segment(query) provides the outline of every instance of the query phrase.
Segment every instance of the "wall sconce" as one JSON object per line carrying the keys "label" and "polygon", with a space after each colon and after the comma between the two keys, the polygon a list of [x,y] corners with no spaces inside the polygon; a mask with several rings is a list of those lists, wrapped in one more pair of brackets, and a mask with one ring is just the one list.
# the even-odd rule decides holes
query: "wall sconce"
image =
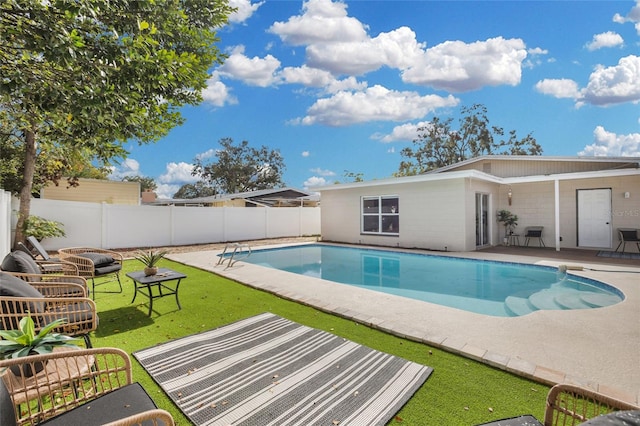
{"label": "wall sconce", "polygon": [[624,197],[625,199],[629,199],[630,197],[630,193],[628,192],[624,192]]}
{"label": "wall sconce", "polygon": [[508,203],[510,207],[512,204],[512,190],[510,186],[509,188],[507,196],[508,194]]}

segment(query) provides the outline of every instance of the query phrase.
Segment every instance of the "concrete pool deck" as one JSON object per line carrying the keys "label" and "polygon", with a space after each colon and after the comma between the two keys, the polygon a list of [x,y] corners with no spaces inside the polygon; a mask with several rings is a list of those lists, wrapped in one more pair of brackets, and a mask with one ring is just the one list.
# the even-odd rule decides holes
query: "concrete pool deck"
{"label": "concrete pool deck", "polygon": [[[216,265],[221,249],[170,254],[166,256],[172,260],[215,273],[246,285],[350,319],[395,335],[426,343],[547,384],[572,383],[639,405],[640,401],[640,263],[636,261],[613,264],[605,260],[598,262],[578,260],[574,257],[563,258],[562,252],[539,252],[541,256],[521,255],[515,250],[508,253],[485,251],[445,254],[459,257],[529,263],[549,266],[574,265],[585,268],[571,273],[607,283],[621,290],[626,298],[622,302],[606,308],[564,311],[537,311],[521,317],[492,317],[429,303],[240,262],[230,267]],[[254,249],[277,247],[273,245]],[[429,253],[421,250],[406,251]]]}

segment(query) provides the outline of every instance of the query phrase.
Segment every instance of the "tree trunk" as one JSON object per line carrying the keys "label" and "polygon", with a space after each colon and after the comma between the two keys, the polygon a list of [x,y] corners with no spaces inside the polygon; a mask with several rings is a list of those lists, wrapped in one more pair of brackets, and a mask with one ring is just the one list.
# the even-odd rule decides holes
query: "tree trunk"
{"label": "tree trunk", "polygon": [[31,195],[35,170],[36,158],[36,135],[34,130],[28,130],[24,132],[25,141],[24,170],[22,187],[19,195],[20,201],[20,205],[14,243],[14,248],[17,242],[25,242],[26,235],[24,235],[24,224],[30,213]]}

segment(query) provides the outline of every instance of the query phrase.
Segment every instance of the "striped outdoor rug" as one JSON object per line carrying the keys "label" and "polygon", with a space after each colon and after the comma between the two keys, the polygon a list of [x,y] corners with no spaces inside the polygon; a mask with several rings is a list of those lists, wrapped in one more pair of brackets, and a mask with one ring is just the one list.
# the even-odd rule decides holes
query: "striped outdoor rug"
{"label": "striped outdoor rug", "polygon": [[362,346],[337,336],[292,322],[270,313],[264,313],[210,331],[179,339],[134,353],[135,357],[185,414],[197,425],[241,425],[245,426],[290,425],[385,425],[431,374],[432,368],[418,364]]}

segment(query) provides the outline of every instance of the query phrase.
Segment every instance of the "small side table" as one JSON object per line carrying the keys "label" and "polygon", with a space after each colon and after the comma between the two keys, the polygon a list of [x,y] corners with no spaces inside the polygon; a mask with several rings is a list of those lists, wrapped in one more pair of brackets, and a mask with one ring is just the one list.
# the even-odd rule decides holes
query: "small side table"
{"label": "small side table", "polygon": [[507,245],[511,246],[515,245],[519,246],[519,234],[511,234],[508,236]]}
{"label": "small side table", "polygon": [[[149,298],[149,309],[148,314],[150,317],[153,307],[153,300],[159,298],[172,295],[175,295],[176,302],[179,310],[181,307],[178,296],[179,287],[181,280],[187,277],[186,275],[166,268],[159,268],[157,275],[146,276],[144,271],[139,271],[131,272],[126,274],[134,283],[135,292],[131,303],[135,302],[138,292]],[[169,281],[177,281],[174,288],[167,285]],[[154,294],[153,287],[158,291]]]}

